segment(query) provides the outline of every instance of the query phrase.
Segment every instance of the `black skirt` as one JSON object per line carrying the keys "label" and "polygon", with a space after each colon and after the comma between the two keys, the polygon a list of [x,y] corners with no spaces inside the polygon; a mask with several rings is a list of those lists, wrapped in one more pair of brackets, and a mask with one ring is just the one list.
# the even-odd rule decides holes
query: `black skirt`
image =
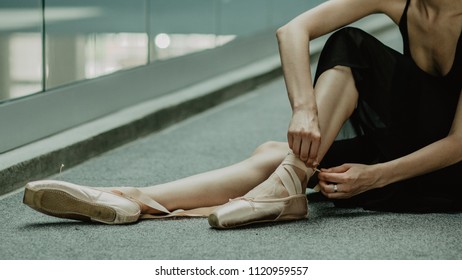
{"label": "black skirt", "polygon": [[[358,106],[350,119],[357,133],[358,138],[335,141],[320,165],[327,168],[340,165],[344,163],[356,163],[371,164],[389,161],[406,155],[447,136],[453,121],[461,89],[456,87],[445,77],[436,77],[423,71],[408,57],[390,48],[362,30],[348,27],[336,32],[328,39],[319,59],[315,82],[323,72],[336,66],[346,66],[351,68],[359,95]],[[437,171],[366,192],[349,199],[333,201],[337,207],[362,207],[369,210],[403,212],[450,212],[462,210],[462,162]]]}

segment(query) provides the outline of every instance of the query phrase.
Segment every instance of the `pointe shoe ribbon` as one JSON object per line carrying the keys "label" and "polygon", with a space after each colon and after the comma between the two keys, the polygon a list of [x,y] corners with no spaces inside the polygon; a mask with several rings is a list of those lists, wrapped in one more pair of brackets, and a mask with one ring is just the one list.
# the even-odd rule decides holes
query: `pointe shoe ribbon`
{"label": "pointe shoe ribbon", "polygon": [[307,200],[302,181],[299,178],[293,167],[300,168],[305,174],[309,169],[302,161],[292,154],[288,154],[280,166],[276,169],[275,173],[280,179],[288,193],[288,197],[271,197],[271,195],[258,193],[258,187],[242,197],[232,199],[226,204],[216,209],[209,217],[209,223],[212,227],[221,229],[238,227],[255,223],[285,221],[301,219],[306,218],[308,214]]}
{"label": "pointe shoe ribbon", "polygon": [[162,205],[148,196],[142,192],[138,188],[130,187],[121,187],[116,189],[120,192],[122,196],[128,199],[140,202],[151,208],[164,214],[141,214],[139,218],[142,219],[160,219],[174,217],[207,217],[216,207],[216,206],[197,208],[188,210],[178,209],[171,211],[167,209]]}
{"label": "pointe shoe ribbon", "polygon": [[303,193],[303,188],[302,183],[298,176],[292,167],[293,165],[306,173],[308,168],[305,164],[294,155],[289,153],[285,160],[284,160],[279,168],[277,168],[275,172],[281,180],[284,186],[288,192],[289,196]]}

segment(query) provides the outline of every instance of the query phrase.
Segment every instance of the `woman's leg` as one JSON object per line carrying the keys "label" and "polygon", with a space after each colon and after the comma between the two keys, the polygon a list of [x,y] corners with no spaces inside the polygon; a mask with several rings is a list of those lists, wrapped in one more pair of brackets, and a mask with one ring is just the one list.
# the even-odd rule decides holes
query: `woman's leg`
{"label": "woman's leg", "polygon": [[[268,142],[259,146],[249,158],[238,163],[230,166],[159,185],[141,188],[139,190],[161,204],[169,210],[184,209],[192,209],[202,207],[221,205],[229,201],[229,199],[238,197],[243,195],[265,180],[276,168],[281,162],[289,150],[287,143],[279,142]],[[150,213],[154,214],[158,211],[147,207],[143,206],[141,210],[145,213]]]}
{"label": "woman's leg", "polygon": [[318,109],[318,116],[321,132],[321,143],[319,151],[319,158],[321,163],[324,156],[330,147],[344,124],[352,114],[356,107],[358,99],[358,92],[356,88],[352,73],[350,67],[341,66],[337,66],[326,71],[318,78],[315,88],[315,92]]}
{"label": "woman's leg", "polygon": [[[31,182],[26,185],[23,200],[25,204],[38,211],[51,216],[88,221],[96,221],[108,224],[123,224],[136,222],[142,214],[155,214],[168,212],[168,210],[189,209],[220,205],[228,202],[230,198],[235,198],[243,195],[267,178],[283,160],[289,149],[287,143],[277,142],[268,142],[258,147],[250,158],[231,166],[200,174],[183,179],[160,185],[142,188],[125,188],[121,187],[107,188],[91,188],[61,181],[46,180]],[[118,195],[110,194],[111,191]],[[132,197],[128,199],[123,196]]]}

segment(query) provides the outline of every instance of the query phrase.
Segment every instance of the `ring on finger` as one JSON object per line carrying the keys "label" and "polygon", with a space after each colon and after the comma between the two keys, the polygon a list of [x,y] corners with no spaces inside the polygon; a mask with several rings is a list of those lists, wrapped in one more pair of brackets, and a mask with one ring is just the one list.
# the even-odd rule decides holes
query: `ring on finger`
{"label": "ring on finger", "polygon": [[337,193],[338,192],[338,188],[337,184],[334,184],[333,187],[334,193]]}

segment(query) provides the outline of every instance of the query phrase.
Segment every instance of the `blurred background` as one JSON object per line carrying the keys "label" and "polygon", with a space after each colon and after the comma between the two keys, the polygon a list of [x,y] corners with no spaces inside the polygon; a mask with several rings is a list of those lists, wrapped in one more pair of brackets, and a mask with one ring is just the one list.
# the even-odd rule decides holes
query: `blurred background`
{"label": "blurred background", "polygon": [[0,102],[46,91],[53,88],[84,80],[91,79],[119,71],[142,66],[220,47],[242,37],[250,37],[262,32],[273,31],[296,15],[324,1],[318,0],[129,0],[0,0]]}
{"label": "blurred background", "polygon": [[277,55],[276,29],[298,15],[324,1],[317,0],[80,0],[0,0],[0,154],[4,153],[143,102],[183,89]]}

